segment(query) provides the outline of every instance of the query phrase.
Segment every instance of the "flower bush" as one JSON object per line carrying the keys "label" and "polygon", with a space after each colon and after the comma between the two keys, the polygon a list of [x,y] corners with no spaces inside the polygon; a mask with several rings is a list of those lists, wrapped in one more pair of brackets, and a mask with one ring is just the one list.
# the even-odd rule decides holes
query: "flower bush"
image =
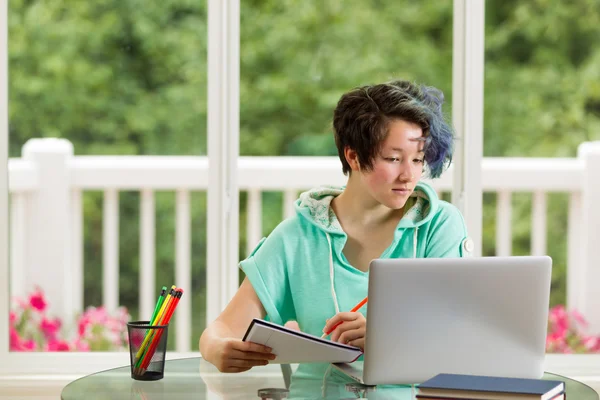
{"label": "flower bush", "polygon": [[586,333],[588,325],[583,316],[575,310],[568,311],[562,304],[549,309],[549,314],[548,329],[546,343],[546,351],[549,353],[596,353],[600,352],[600,336],[594,336]]}
{"label": "flower bush", "polygon": [[114,315],[110,315],[104,307],[89,307],[79,316],[69,330],[59,318],[53,318],[47,315],[48,305],[42,290],[37,287],[27,300],[15,298],[10,312],[9,323],[10,351],[118,351],[127,350],[128,346],[127,337],[127,322],[131,319],[125,307],[120,307]]}

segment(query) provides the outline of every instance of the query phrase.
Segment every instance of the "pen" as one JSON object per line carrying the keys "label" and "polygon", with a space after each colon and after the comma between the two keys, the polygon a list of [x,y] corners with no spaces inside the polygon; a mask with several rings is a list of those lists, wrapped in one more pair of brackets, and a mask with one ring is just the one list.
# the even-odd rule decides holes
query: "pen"
{"label": "pen", "polygon": [[[352,308],[350,312],[355,312],[359,310],[363,305],[367,303],[368,299],[368,296],[367,296],[353,308]],[[324,334],[320,337],[323,338],[324,338],[332,333],[343,321],[341,321],[334,326],[327,332],[323,333]]]}

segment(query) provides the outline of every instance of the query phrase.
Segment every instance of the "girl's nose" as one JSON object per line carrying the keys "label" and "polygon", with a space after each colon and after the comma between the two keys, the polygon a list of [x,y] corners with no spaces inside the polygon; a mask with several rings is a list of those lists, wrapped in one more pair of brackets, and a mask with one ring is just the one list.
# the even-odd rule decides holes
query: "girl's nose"
{"label": "girl's nose", "polygon": [[402,171],[399,175],[399,179],[402,181],[406,181],[406,182],[410,181],[414,179],[414,174],[409,170],[410,169]]}

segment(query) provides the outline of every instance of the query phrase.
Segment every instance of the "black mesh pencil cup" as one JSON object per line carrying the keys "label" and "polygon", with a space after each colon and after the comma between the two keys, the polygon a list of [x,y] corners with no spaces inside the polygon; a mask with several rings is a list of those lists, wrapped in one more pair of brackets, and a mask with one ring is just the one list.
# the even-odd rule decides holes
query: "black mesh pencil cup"
{"label": "black mesh pencil cup", "polygon": [[135,321],[127,323],[128,329],[128,338],[130,353],[131,377],[136,380],[149,381],[162,379],[164,376],[164,370],[168,331],[168,325],[161,325],[151,326],[148,321]]}

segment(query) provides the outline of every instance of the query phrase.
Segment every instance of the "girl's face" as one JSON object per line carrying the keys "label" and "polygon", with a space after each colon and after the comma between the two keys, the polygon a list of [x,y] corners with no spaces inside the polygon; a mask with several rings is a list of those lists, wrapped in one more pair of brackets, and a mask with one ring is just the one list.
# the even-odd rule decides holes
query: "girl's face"
{"label": "girl's face", "polygon": [[360,179],[371,196],[379,203],[391,209],[402,209],[421,177],[423,172],[424,155],[423,151],[424,145],[422,128],[417,124],[400,120],[393,120],[389,125],[388,135],[382,145],[381,152],[375,157],[372,171],[360,171]]}

